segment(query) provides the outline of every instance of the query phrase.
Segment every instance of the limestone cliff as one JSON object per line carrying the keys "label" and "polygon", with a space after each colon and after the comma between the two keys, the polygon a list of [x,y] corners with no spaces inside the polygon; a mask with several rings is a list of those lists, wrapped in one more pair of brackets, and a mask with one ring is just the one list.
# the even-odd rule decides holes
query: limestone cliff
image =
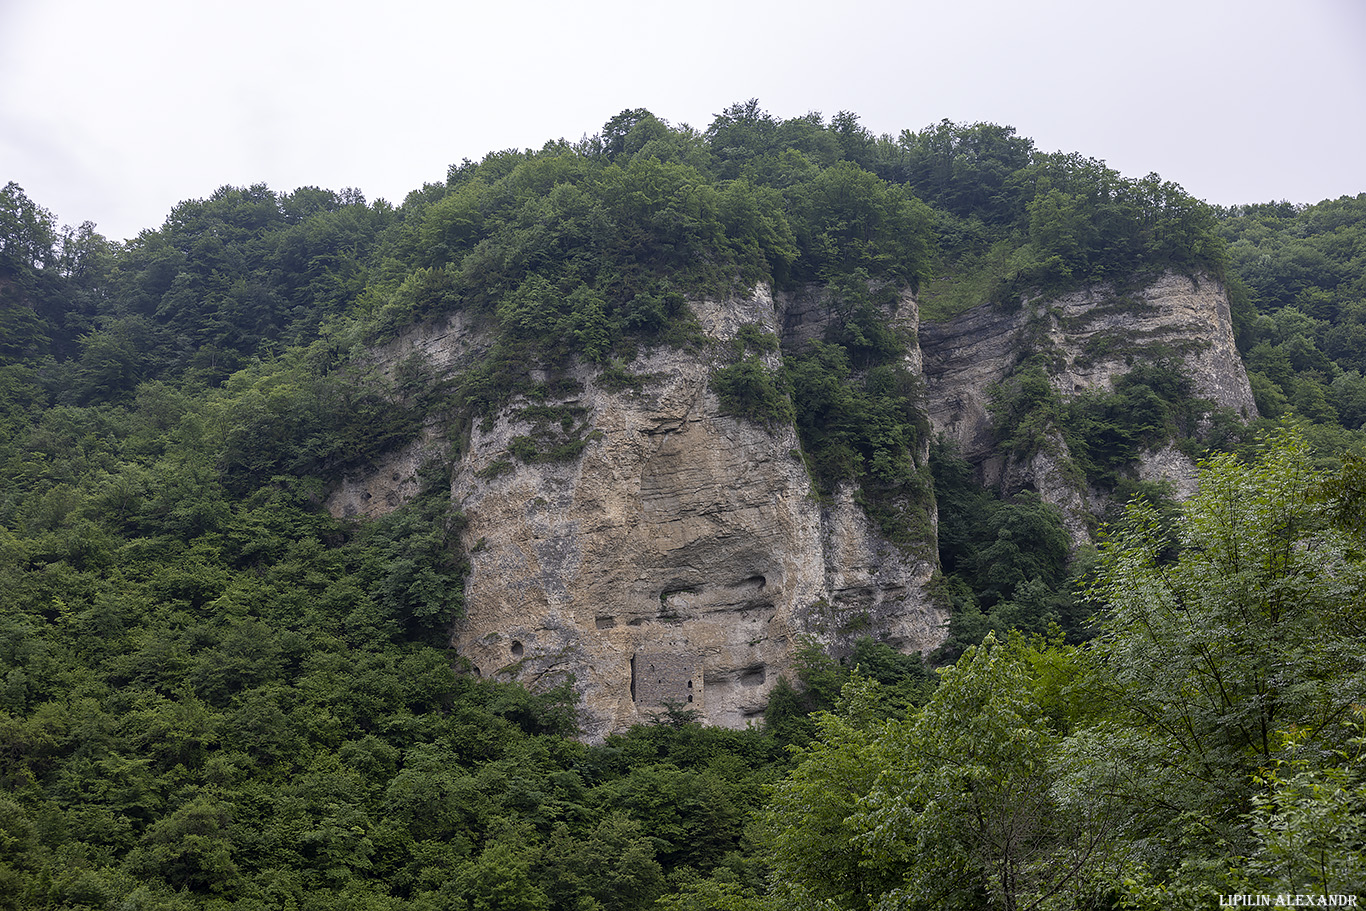
{"label": "limestone cliff", "polygon": [[[924,593],[934,567],[934,541],[910,553],[887,542],[844,487],[824,502],[815,493],[792,426],[770,428],[725,415],[709,384],[718,353],[659,348],[638,358],[629,369],[646,380],[636,389],[607,388],[595,367],[575,367],[571,393],[537,405],[580,415],[587,444],[575,459],[529,463],[508,456],[516,438],[533,430],[518,400],[489,422],[473,427],[452,477],[451,501],[466,517],[464,540],[470,561],[464,616],[451,642],[479,673],[543,687],[571,680],[581,696],[580,721],[586,736],[595,739],[661,712],[668,702],[696,711],[705,722],[739,728],[760,716],[780,675],[792,676],[794,653],[808,637],[837,650],[868,634],[906,651],[930,651],[943,640],[945,618]],[[693,311],[706,337],[724,343],[744,324],[757,324],[792,341],[819,333],[825,313],[817,290],[776,298],[763,286],[744,299],[693,302]],[[374,514],[410,493],[423,444],[416,444],[373,474],[341,484],[329,505],[337,513]],[[455,353],[480,345],[477,329],[449,322],[413,330],[379,355],[386,365],[417,355],[442,370],[457,369],[467,355]],[[891,317],[914,339],[915,304],[904,294]],[[907,366],[919,371],[919,351],[912,346]]]}
{"label": "limestone cliff", "polygon": [[[555,385],[561,394],[531,403],[514,398],[494,418],[472,426],[452,469],[451,503],[465,515],[463,541],[469,560],[465,614],[453,632],[452,644],[478,673],[546,688],[570,680],[580,696],[584,735],[597,739],[677,704],[713,724],[740,727],[759,716],[778,677],[792,674],[795,652],[808,637],[838,653],[866,634],[906,651],[930,651],[944,640],[946,618],[925,593],[936,563],[934,540],[904,550],[888,543],[846,486],[823,500],[816,493],[791,425],[769,427],[726,415],[709,382],[741,327],[754,324],[779,337],[788,352],[823,334],[835,311],[822,288],[810,287],[779,295],[762,286],[743,298],[693,301],[691,311],[710,346],[650,349],[628,366],[638,384],[606,383],[600,369],[581,364]],[[919,326],[915,299],[905,293],[882,314],[908,341],[905,366],[925,379],[926,407],[934,429],[949,436],[1005,492],[1030,486],[1063,510],[1075,540],[1084,541],[1100,496],[1078,484],[1061,437],[1024,460],[1001,457],[987,408],[990,386],[1007,378],[1027,353],[1047,352],[1052,384],[1063,396],[1110,385],[1139,359],[1159,350],[1179,356],[1199,395],[1251,416],[1252,395],[1232,340],[1227,296],[1217,282],[1166,275],[1138,293],[1092,288],[1051,300],[1031,300],[1012,312],[985,305],[939,325]],[[379,367],[392,373],[415,361],[435,376],[458,374],[489,348],[492,331],[457,314],[412,329],[376,354]],[[338,484],[328,505],[336,514],[378,515],[414,495],[420,464],[440,452],[449,429],[433,425],[424,439],[391,456],[377,471]],[[548,414],[562,415],[582,445],[560,460],[515,455]],[[1143,458],[1138,474],[1188,486],[1194,470],[1182,453],[1168,446]],[[764,355],[770,368],[779,367],[777,352]]]}
{"label": "limestone cliff", "polygon": [[[1142,290],[1122,293],[1109,286],[1094,286],[1050,300],[1031,299],[1012,311],[984,304],[943,323],[920,326],[929,415],[935,431],[956,442],[964,456],[980,466],[984,482],[1007,492],[1029,486],[1063,510],[1075,540],[1086,539],[1087,516],[1103,508],[1103,497],[1076,484],[1075,473],[1066,471],[1066,444],[1057,436],[1048,453],[1036,453],[1020,462],[996,452],[996,434],[988,410],[991,386],[1006,380],[1028,354],[1047,353],[1051,384],[1065,397],[1087,390],[1108,388],[1140,360],[1161,353],[1179,358],[1197,395],[1247,418],[1256,417],[1255,405],[1242,361],[1235,347],[1227,292],[1218,282],[1166,273]],[[1144,480],[1171,480],[1179,494],[1189,494],[1196,469],[1188,458],[1168,446],[1142,456],[1137,472]]]}

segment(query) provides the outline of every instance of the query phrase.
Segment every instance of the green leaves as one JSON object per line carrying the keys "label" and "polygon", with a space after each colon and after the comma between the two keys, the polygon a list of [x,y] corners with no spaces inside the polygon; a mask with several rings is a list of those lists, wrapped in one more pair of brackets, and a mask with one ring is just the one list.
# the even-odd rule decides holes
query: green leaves
{"label": "green leaves", "polygon": [[459,549],[457,537],[463,518],[457,514],[452,516],[444,497],[428,495],[393,513],[366,529],[363,538],[373,553],[372,571],[375,575],[372,592],[377,604],[413,634],[442,642],[464,611],[464,577],[468,568]]}
{"label": "green leaves", "polygon": [[1053,786],[1061,770],[1061,739],[1034,697],[1036,668],[1028,659],[1031,651],[1018,642],[1002,645],[989,636],[980,646],[965,653],[956,666],[943,672],[939,688],[896,745],[899,761],[881,777],[864,804],[869,843],[883,860],[902,859],[909,865],[895,895],[916,905],[958,906],[979,892],[1005,907],[1025,907],[1061,893],[1075,899],[1085,893],[1087,873],[1105,853],[1091,837],[1103,837],[1105,828],[1089,833],[1072,825]]}
{"label": "green leaves", "polygon": [[1065,737],[1038,699],[1056,700],[1055,671],[1078,666],[1064,649],[1043,651],[1016,639],[1004,646],[991,636],[941,673],[941,683],[925,705],[902,720],[873,723],[864,708],[878,701],[877,688],[862,680],[846,685],[842,716],[820,716],[820,740],[805,753],[801,764],[776,790],[765,819],[773,832],[772,861],[780,876],[779,894],[816,908],[823,899],[848,908],[903,907],[971,908],[991,903],[1010,908],[1081,906],[1093,896],[1100,870],[1113,861],[1120,808],[1103,794],[1114,785],[1111,772],[1090,766],[1096,743]]}
{"label": "green leaves", "polygon": [[[1177,879],[1211,882],[1199,871],[1204,860],[1250,851],[1254,834],[1241,818],[1255,794],[1254,778],[1285,761],[1288,749],[1279,731],[1295,730],[1294,744],[1325,753],[1351,733],[1342,727],[1366,680],[1360,657],[1363,558],[1334,523],[1333,501],[1301,435],[1284,428],[1263,440],[1258,459],[1246,465],[1230,455],[1216,456],[1203,465],[1199,493],[1185,505],[1178,532],[1182,550],[1174,562],[1163,559],[1159,518],[1148,504],[1134,503],[1101,552],[1100,570],[1090,595],[1106,605],[1098,650],[1111,676],[1123,719],[1152,743],[1142,762],[1155,780],[1165,781],[1163,798],[1147,809],[1163,820],[1183,811],[1199,819],[1200,838],[1188,849],[1188,863]],[[1132,798],[1139,807],[1147,802],[1140,791]],[[1287,812],[1298,791],[1286,792]]]}
{"label": "green leaves", "polygon": [[787,190],[799,244],[802,249],[801,276],[829,280],[861,270],[868,276],[915,288],[928,276],[929,254],[933,245],[928,208],[899,187],[888,184],[853,163],[846,160],[821,171],[809,182]]}
{"label": "green leaves", "polygon": [[1344,704],[1332,680],[1339,674],[1337,628],[1342,606],[1359,601],[1357,561],[1315,498],[1322,481],[1311,469],[1307,445],[1295,434],[1284,431],[1266,441],[1259,461],[1246,467],[1233,456],[1216,456],[1204,465],[1199,493],[1187,504],[1179,532],[1183,550],[1175,565],[1158,564],[1157,517],[1147,505],[1131,505],[1124,527],[1102,551],[1102,569],[1092,595],[1110,606],[1102,643],[1133,705],[1204,768],[1199,775],[1222,787],[1245,749],[1266,759],[1274,752],[1274,729],[1289,724],[1322,725],[1340,713]]}
{"label": "green leaves", "polygon": [[788,396],[783,375],[766,367],[761,359],[754,355],[748,355],[732,365],[714,370],[709,384],[720,400],[723,413],[748,420],[772,428],[790,425],[794,416],[793,406]]}
{"label": "green leaves", "polygon": [[770,858],[777,876],[776,893],[799,907],[811,907],[828,900],[840,907],[863,909],[872,907],[879,896],[900,882],[893,865],[883,862],[874,863],[858,836],[863,832],[858,813],[860,801],[870,793],[888,758],[879,746],[878,728],[866,729],[836,715],[824,714],[817,716],[819,739],[802,753],[802,761],[792,773],[775,787],[763,817],[771,839]]}
{"label": "green leaves", "polygon": [[1131,280],[1133,276],[1170,268],[1188,274],[1208,273],[1221,278],[1227,265],[1224,242],[1217,232],[1213,213],[1207,205],[1190,197],[1179,187],[1152,174],[1137,180],[1124,177],[1095,160],[1076,154],[1035,155],[1031,164],[1011,177],[1025,197],[1027,245],[1019,251],[1014,274],[1007,277],[997,295],[1004,301],[1032,288],[1052,294],[1089,282]]}
{"label": "green leaves", "polygon": [[232,846],[228,834],[230,809],[218,800],[205,796],[193,800],[151,826],[137,849],[130,853],[127,864],[134,874],[151,874],[157,876],[173,889],[224,892],[231,889],[239,871],[232,857]]}
{"label": "green leaves", "polygon": [[1305,750],[1305,733],[1296,731],[1286,736],[1285,750],[1289,757],[1260,772],[1257,779],[1266,789],[1252,797],[1253,809],[1247,816],[1257,843],[1253,851],[1237,865],[1245,879],[1241,886],[1249,891],[1293,889],[1296,893],[1349,894],[1359,886],[1360,871],[1366,868],[1366,739],[1360,735],[1362,710],[1356,709],[1356,734],[1343,750],[1335,750],[1328,765],[1317,751]]}
{"label": "green leaves", "polygon": [[877,482],[893,485],[906,482],[914,468],[924,430],[916,401],[914,380],[895,364],[880,365],[862,378],[852,371],[845,347],[826,343],[814,343],[787,360],[787,371],[797,412],[797,424],[805,449],[816,468],[818,480],[828,491],[840,480],[862,479],[870,474]]}
{"label": "green leaves", "polygon": [[[1358,499],[1355,466],[1333,479],[1315,469],[1304,439],[1285,429],[1264,440],[1260,456],[1248,465],[1223,455],[1204,463],[1199,493],[1186,503],[1178,528],[1182,550],[1173,560],[1162,517],[1145,501],[1134,502],[1103,548],[1091,595],[1100,611],[1102,635],[1089,649],[1015,637],[1003,645],[991,634],[946,669],[931,699],[899,720],[879,721],[876,688],[866,682],[846,687],[839,716],[821,716],[819,740],[775,792],[767,822],[782,898],[797,907],[931,907],[1088,908],[1130,901],[1143,907],[1240,891],[1348,892],[1360,861],[1358,816],[1365,809],[1357,703],[1366,683],[1360,645],[1366,577],[1357,529],[1342,508]],[[1010,560],[993,552],[982,557],[992,567]]]}

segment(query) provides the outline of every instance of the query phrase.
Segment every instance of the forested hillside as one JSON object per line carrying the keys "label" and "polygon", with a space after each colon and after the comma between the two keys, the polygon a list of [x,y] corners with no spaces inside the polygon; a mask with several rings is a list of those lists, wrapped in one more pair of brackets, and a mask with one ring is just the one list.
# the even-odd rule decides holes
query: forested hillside
{"label": "forested hillside", "polygon": [[1304,206],[1282,203],[1244,206],[1220,213],[1220,233],[1227,241],[1232,270],[1246,303],[1240,337],[1262,415],[1276,419],[1290,410],[1324,428],[1336,425],[1358,432],[1366,423],[1366,308],[1366,194]]}
{"label": "forested hillside", "polygon": [[[63,227],[12,182],[0,198],[0,909],[429,909],[1204,908],[1231,892],[1366,893],[1366,591],[1361,435],[1366,417],[1366,198],[1214,211],[1156,175],[1129,179],[1080,154],[1044,154],[1008,126],[950,123],[875,137],[851,113],[778,119],[751,102],[731,106],[701,131],[626,110],[586,140],[464,161],[396,206],[347,190],[223,187],[124,244]],[[849,483],[890,541],[915,542],[937,507],[939,595],[954,617],[951,640],[928,663],[865,638],[843,663],[808,647],[798,676],[775,689],[762,725],[738,732],[699,727],[682,705],[599,745],[578,741],[573,688],[528,689],[475,676],[447,650],[468,570],[449,496],[455,454],[512,396],[543,400],[577,363],[628,389],[641,351],[707,346],[687,301],[749,291],[757,284],[828,289],[834,310],[827,335],[793,351],[752,329],[717,357],[712,389],[736,419],[793,425],[817,491]],[[1026,364],[999,402],[1004,427],[1044,413],[1083,446],[1086,481],[1134,501],[1096,552],[1071,550],[1056,511],[1027,492],[1001,499],[952,448],[931,442],[900,338],[880,308],[904,288],[918,292],[925,320],[1093,285],[1136,287],[1167,271],[1225,282],[1262,418],[1249,425],[1210,415],[1167,364],[1147,365],[1106,396],[1059,403]],[[424,467],[422,495],[379,519],[342,521],[321,507],[339,476],[375,463],[433,426],[448,427],[444,455]],[[487,329],[490,347],[467,371],[435,378],[414,363],[384,374],[365,355],[415,323],[458,312]],[[1184,505],[1128,472],[1138,449],[1171,439],[1208,460],[1199,496]],[[591,441],[572,413],[545,411],[542,431],[510,446],[509,460],[570,461]]]}

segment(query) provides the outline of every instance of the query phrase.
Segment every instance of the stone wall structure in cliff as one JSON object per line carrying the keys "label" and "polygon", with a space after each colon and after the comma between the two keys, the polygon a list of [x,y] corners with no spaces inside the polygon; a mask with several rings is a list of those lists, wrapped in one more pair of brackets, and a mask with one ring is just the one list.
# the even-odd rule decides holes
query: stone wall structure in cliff
{"label": "stone wall structure in cliff", "polygon": [[700,665],[696,655],[686,652],[642,652],[631,656],[631,692],[633,700],[638,707],[664,709],[675,707],[690,710],[703,704],[702,691],[703,675],[699,673]]}

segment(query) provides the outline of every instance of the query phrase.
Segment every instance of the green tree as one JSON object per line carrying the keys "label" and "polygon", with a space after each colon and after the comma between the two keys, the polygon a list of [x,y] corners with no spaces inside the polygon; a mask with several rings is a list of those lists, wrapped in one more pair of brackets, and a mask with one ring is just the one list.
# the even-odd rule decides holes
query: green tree
{"label": "green tree", "polygon": [[1016,136],[1013,127],[987,123],[964,125],[945,120],[918,132],[903,131],[898,142],[905,155],[900,168],[904,180],[926,201],[961,216],[975,216],[991,222],[1010,222],[1019,216],[1019,186],[1010,179],[1030,164],[1034,149],[1032,139]]}
{"label": "green tree", "polygon": [[928,275],[932,242],[930,214],[925,205],[898,186],[890,185],[849,161],[842,161],[819,172],[811,182],[788,190],[794,231],[802,251],[800,278],[829,280],[861,270],[870,277],[916,288]]}
{"label": "green tree", "polygon": [[546,849],[544,862],[547,867],[548,890],[558,907],[573,908],[589,907],[612,911],[637,911],[650,907],[665,890],[664,873],[656,858],[654,845],[660,841],[651,828],[621,812],[611,812],[588,831],[572,833],[563,830]]}
{"label": "green tree", "polygon": [[720,400],[723,413],[746,419],[771,428],[789,425],[794,417],[793,406],[785,388],[782,374],[768,369],[759,357],[750,355],[731,365],[714,370],[709,384]]}
{"label": "green tree", "polygon": [[0,355],[11,357],[36,354],[47,344],[49,331],[41,315],[58,279],[56,265],[56,228],[51,213],[33,203],[16,183],[8,182],[0,193]]}
{"label": "green tree", "polygon": [[186,888],[201,892],[221,892],[230,890],[240,872],[232,856],[232,845],[229,837],[230,807],[208,796],[200,796],[150,826],[139,847],[129,855],[128,864],[133,871],[156,874],[174,889]]}
{"label": "green tree", "polygon": [[476,860],[463,867],[452,885],[455,900],[450,906],[459,911],[547,911],[549,904],[545,893],[534,883],[530,870],[530,858],[527,851],[505,841],[498,841],[488,846]]}
{"label": "green tree", "polygon": [[876,685],[855,679],[845,689],[840,715],[820,716],[820,737],[789,777],[777,786],[765,818],[772,832],[771,861],[779,877],[774,894],[800,908],[972,908],[990,905],[1013,909],[1088,907],[1124,863],[1124,848],[1117,837],[1128,814],[1113,796],[1120,769],[1106,754],[1106,737],[1069,729],[1084,717],[1089,696],[1068,694],[1067,687],[1083,688],[1092,675],[1076,648],[1034,646],[1019,638],[1003,645],[990,636],[941,673],[940,684],[926,704],[901,720],[876,721],[883,698]]}
{"label": "green tree", "polygon": [[1259,460],[1247,466],[1231,455],[1213,456],[1203,468],[1199,493],[1187,503],[1179,529],[1181,556],[1174,565],[1158,561],[1162,543],[1154,510],[1142,502],[1132,504],[1123,525],[1101,550],[1101,569],[1092,595],[1108,607],[1100,645],[1126,698],[1146,720],[1180,746],[1179,755],[1193,760],[1212,786],[1228,781],[1234,768],[1245,769],[1244,749],[1267,762],[1275,752],[1275,730],[1290,723],[1320,729],[1341,716],[1349,699],[1336,686],[1340,673],[1353,669],[1346,636],[1361,628],[1360,558],[1330,521],[1329,509],[1320,493],[1324,480],[1314,469],[1307,443],[1289,430],[1265,439]]}
{"label": "green tree", "polygon": [[[762,817],[769,834],[769,859],[775,873],[774,890],[783,905],[801,910],[828,907],[867,909],[900,884],[900,874],[893,864],[873,862],[862,837],[864,830],[859,817],[860,805],[873,789],[888,762],[883,726],[856,712],[836,714],[822,713],[816,717],[817,740],[798,754],[801,761],[785,779],[776,784]],[[863,680],[852,683],[847,689],[850,700],[865,706],[874,700],[875,685]]]}
{"label": "green tree", "polygon": [[968,650],[954,667],[945,670],[936,693],[908,726],[895,730],[883,749],[891,749],[891,762],[863,804],[859,820],[872,863],[903,873],[891,895],[913,907],[976,907],[984,900],[1001,908],[1086,907],[1095,897],[1102,871],[1113,864],[1120,809],[1104,796],[1114,774],[1085,735],[1064,740],[1066,718],[1051,718],[1039,701],[1050,661],[1031,660],[1031,650],[1018,640],[1004,646],[990,636],[979,646]]}
{"label": "green tree", "polygon": [[1294,730],[1297,749],[1338,750],[1350,735],[1351,707],[1366,689],[1359,642],[1366,627],[1366,568],[1359,545],[1338,519],[1350,485],[1333,486],[1314,466],[1308,445],[1294,429],[1282,429],[1263,439],[1257,460],[1245,465],[1232,455],[1215,456],[1203,465],[1199,493],[1185,504],[1178,528],[1181,555],[1173,562],[1160,558],[1167,545],[1154,509],[1142,501],[1130,505],[1124,522],[1103,546],[1092,597],[1105,606],[1097,651],[1112,679],[1114,705],[1138,736],[1129,742],[1130,761],[1150,783],[1129,795],[1154,827],[1184,826],[1188,843],[1173,851],[1155,850],[1150,861],[1156,881],[1215,884],[1209,865],[1222,855],[1252,851],[1256,840],[1246,821],[1261,773],[1291,759],[1283,731]]}
{"label": "green tree", "polygon": [[757,99],[750,99],[745,102],[733,104],[715,117],[704,134],[718,163],[720,175],[725,178],[740,177],[756,159],[771,154],[777,142],[778,122],[766,111],[762,110]]}
{"label": "green tree", "polygon": [[1311,893],[1321,895],[1352,893],[1362,885],[1362,871],[1366,870],[1366,739],[1359,734],[1362,709],[1357,709],[1357,733],[1343,749],[1333,750],[1326,758],[1320,750],[1304,750],[1305,731],[1287,733],[1283,750],[1287,755],[1256,776],[1264,791],[1255,795],[1248,820],[1254,839],[1254,849],[1237,864],[1246,880],[1241,886],[1248,891]]}

